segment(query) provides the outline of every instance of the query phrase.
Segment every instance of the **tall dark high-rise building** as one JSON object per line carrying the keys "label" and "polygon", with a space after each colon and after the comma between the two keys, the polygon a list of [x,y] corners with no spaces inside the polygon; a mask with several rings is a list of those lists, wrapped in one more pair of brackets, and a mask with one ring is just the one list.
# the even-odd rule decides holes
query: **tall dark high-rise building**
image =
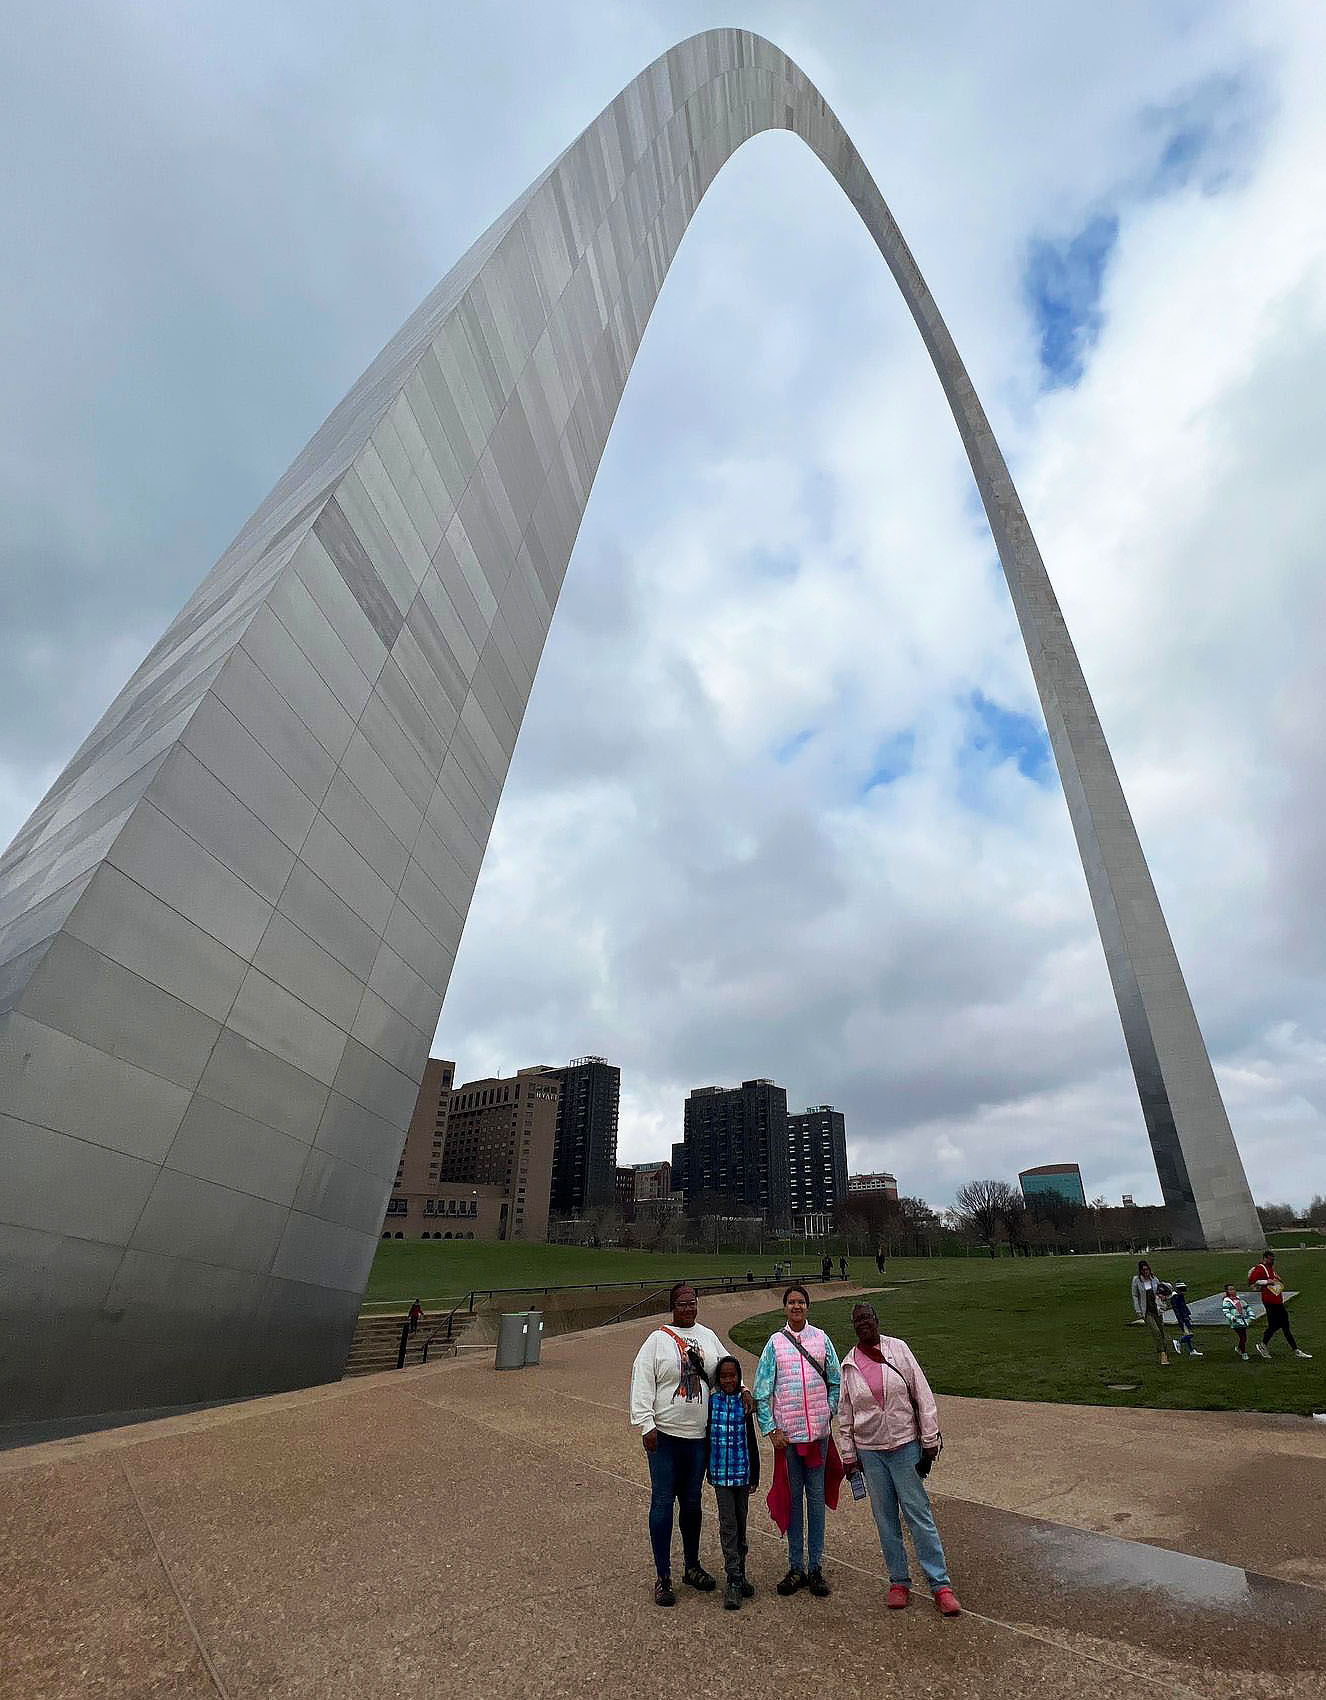
{"label": "tall dark high-rise building", "polygon": [[563,1068],[542,1068],[539,1073],[560,1079],[561,1089],[554,1149],[550,1207],[555,1212],[570,1214],[600,1206],[613,1207],[616,1197],[616,1166],[621,1070],[597,1055],[577,1058]]}
{"label": "tall dark high-rise building", "polygon": [[615,1168],[615,1200],[617,1208],[626,1222],[632,1222],[635,1218],[635,1170],[629,1166]]}
{"label": "tall dark high-rise building", "polygon": [[787,1117],[790,1209],[794,1212],[831,1211],[847,1195],[848,1181],[844,1115],[831,1106],[821,1105]]}
{"label": "tall dark high-rise building", "polygon": [[696,1214],[706,1209],[763,1216],[780,1223],[789,1215],[786,1091],[767,1079],[753,1079],[735,1088],[710,1087],[693,1089],[685,1102],[685,1185],[688,1214]]}

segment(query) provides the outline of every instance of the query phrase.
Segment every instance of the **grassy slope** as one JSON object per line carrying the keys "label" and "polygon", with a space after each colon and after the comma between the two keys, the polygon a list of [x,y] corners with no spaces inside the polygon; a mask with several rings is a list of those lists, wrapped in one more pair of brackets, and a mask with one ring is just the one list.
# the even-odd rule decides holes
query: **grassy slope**
{"label": "grassy slope", "polygon": [[[1291,1320],[1302,1347],[1316,1354],[1310,1363],[1287,1356],[1282,1338],[1274,1344],[1272,1361],[1235,1359],[1232,1334],[1226,1329],[1197,1328],[1201,1360],[1170,1358],[1169,1368],[1158,1366],[1144,1330],[1130,1324],[1129,1284],[1136,1262],[1125,1256],[997,1261],[891,1260],[887,1275],[910,1282],[877,1299],[883,1329],[909,1341],[937,1392],[1053,1402],[1305,1413],[1326,1409],[1326,1255],[1284,1252],[1281,1273],[1299,1295],[1291,1305]],[[1219,1290],[1230,1277],[1242,1283],[1250,1259],[1209,1253],[1162,1253],[1154,1258],[1161,1278],[1184,1278],[1194,1299]],[[849,1300],[815,1305],[813,1319],[830,1333],[841,1352],[853,1343]],[[757,1352],[781,1314],[773,1312],[736,1326],[732,1337]],[[1112,1382],[1136,1384],[1134,1391],[1110,1391]]]}
{"label": "grassy slope", "polygon": [[[762,1277],[772,1272],[772,1256],[755,1260],[743,1254],[664,1254],[535,1244],[405,1240],[381,1242],[370,1276],[365,1301],[411,1300],[417,1294],[428,1304],[445,1300],[451,1304],[474,1288],[514,1288],[523,1284],[570,1284],[648,1279],[667,1285],[684,1276],[694,1279],[727,1274],[743,1276],[749,1268]],[[874,1265],[867,1258],[857,1264],[863,1272]],[[813,1263],[798,1259],[796,1268],[809,1270]]]}
{"label": "grassy slope", "polygon": [[1326,1235],[1316,1228],[1296,1228],[1285,1230],[1277,1230],[1267,1235],[1267,1244],[1274,1248],[1305,1246],[1312,1247],[1326,1246]]}

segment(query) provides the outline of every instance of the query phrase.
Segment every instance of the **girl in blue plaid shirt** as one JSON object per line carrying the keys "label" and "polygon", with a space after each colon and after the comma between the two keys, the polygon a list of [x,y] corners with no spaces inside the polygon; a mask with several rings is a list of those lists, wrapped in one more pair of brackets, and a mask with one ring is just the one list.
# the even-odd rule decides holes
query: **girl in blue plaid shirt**
{"label": "girl in blue plaid shirt", "polygon": [[709,1439],[708,1472],[716,1494],[720,1537],[726,1573],[725,1609],[735,1610],[755,1592],[746,1577],[748,1503],[751,1489],[759,1483],[759,1456],[753,1417],[745,1410],[742,1394],[742,1374],[739,1362],[730,1355],[719,1359],[709,1405]]}

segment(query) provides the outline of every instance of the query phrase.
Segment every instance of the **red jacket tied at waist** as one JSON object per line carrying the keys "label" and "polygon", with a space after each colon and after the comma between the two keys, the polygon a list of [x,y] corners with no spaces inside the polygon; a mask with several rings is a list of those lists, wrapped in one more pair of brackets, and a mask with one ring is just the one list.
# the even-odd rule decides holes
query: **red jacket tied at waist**
{"label": "red jacket tied at waist", "polygon": [[[777,1448],[774,1455],[775,1463],[773,1480],[766,1502],[771,1517],[780,1534],[786,1535],[790,1519],[791,1499],[786,1448]],[[837,1509],[840,1487],[844,1477],[843,1463],[831,1436],[827,1441],[827,1459],[825,1463],[825,1503],[831,1509]],[[817,1468],[822,1459],[824,1442],[797,1444],[796,1449],[808,1468]]]}

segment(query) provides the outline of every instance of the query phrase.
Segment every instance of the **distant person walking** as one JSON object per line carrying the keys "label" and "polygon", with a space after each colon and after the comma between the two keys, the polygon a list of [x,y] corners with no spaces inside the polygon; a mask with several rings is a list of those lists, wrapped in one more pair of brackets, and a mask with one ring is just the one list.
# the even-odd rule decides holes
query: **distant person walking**
{"label": "distant person walking", "polygon": [[863,1470],[889,1578],[888,1608],[903,1609],[910,1599],[910,1575],[900,1516],[907,1520],[919,1564],[941,1614],[957,1616],[961,1609],[951,1585],[924,1478],[941,1448],[937,1405],[927,1379],[905,1341],[881,1336],[875,1307],[862,1301],[853,1307],[851,1318],[858,1344],[843,1359],[839,1417],[844,1469],[850,1476]]}
{"label": "distant person walking", "polygon": [[815,1597],[826,1597],[831,1591],[822,1571],[826,1503],[836,1504],[842,1464],[831,1438],[831,1423],[839,1401],[842,1371],[829,1335],[808,1322],[809,1295],[805,1287],[792,1283],[783,1294],[785,1325],[768,1340],[758,1364],[754,1392],[760,1430],[771,1437],[775,1452],[775,1477],[768,1499],[770,1513],[788,1540],[789,1569],[776,1588],[785,1597],[807,1585]]}
{"label": "distant person walking", "polygon": [[700,1566],[699,1547],[702,1518],[702,1488],[708,1456],[708,1413],[710,1393],[723,1344],[711,1330],[698,1324],[698,1298],[690,1283],[682,1280],[670,1289],[671,1323],[656,1328],[643,1343],[634,1361],[630,1389],[630,1421],[640,1431],[651,1477],[649,1531],[656,1572],[654,1599],[659,1606],[676,1605],[671,1570],[673,1507],[677,1503],[684,1562],[683,1583],[704,1592],[714,1590],[716,1580]]}
{"label": "distant person walking", "polygon": [[831,1255],[826,1255],[822,1257],[821,1268],[821,1276],[823,1282],[828,1283],[832,1277],[833,1263]]}
{"label": "distant person walking", "polygon": [[845,1255],[840,1255],[839,1262],[840,1279],[845,1283],[848,1278],[848,1262]]}
{"label": "distant person walking", "polygon": [[875,1256],[875,1263],[878,1274],[882,1276],[885,1272],[886,1266],[885,1256],[883,1247],[878,1247]]}
{"label": "distant person walking", "polygon": [[416,1298],[410,1307],[408,1313],[408,1320],[409,1330],[411,1334],[417,1331],[423,1312],[420,1299]]}
{"label": "distant person walking", "polygon": [[1312,1355],[1299,1348],[1288,1322],[1288,1308],[1284,1294],[1284,1284],[1276,1270],[1275,1252],[1269,1249],[1262,1254],[1261,1261],[1250,1270],[1248,1278],[1249,1285],[1259,1292],[1265,1309],[1266,1325],[1261,1341],[1257,1343],[1256,1350],[1261,1357],[1270,1359],[1269,1343],[1275,1333],[1282,1332],[1291,1351],[1300,1358],[1308,1359]]}
{"label": "distant person walking", "polygon": [[1140,1259],[1137,1272],[1132,1281],[1132,1302],[1136,1314],[1154,1337],[1160,1365],[1168,1365],[1169,1360],[1165,1349],[1166,1341],[1161,1314],[1169,1290],[1154,1275],[1149,1262]]}
{"label": "distant person walking", "polygon": [[1248,1361],[1247,1338],[1252,1319],[1246,1304],[1239,1295],[1237,1288],[1231,1283],[1226,1287],[1222,1302],[1222,1309],[1227,1323],[1236,1334],[1236,1351],[1243,1361]]}
{"label": "distant person walking", "polygon": [[1170,1302],[1180,1334],[1179,1338],[1173,1342],[1176,1353],[1197,1357],[1205,1355],[1195,1345],[1192,1329],[1191,1312],[1186,1299],[1186,1282],[1176,1281],[1171,1289]]}

